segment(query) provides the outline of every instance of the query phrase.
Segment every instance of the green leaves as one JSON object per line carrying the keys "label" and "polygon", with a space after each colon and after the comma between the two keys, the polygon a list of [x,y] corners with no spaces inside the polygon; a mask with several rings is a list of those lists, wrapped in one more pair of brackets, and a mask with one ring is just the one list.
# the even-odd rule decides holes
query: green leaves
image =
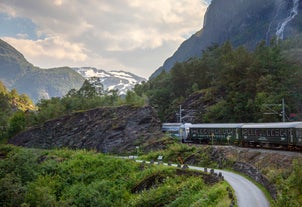
{"label": "green leaves", "polygon": [[[283,97],[287,104],[286,109],[287,113],[301,113],[302,91],[302,68],[295,63],[289,62],[284,56],[282,50],[282,43],[277,44],[273,41],[269,47],[263,40],[256,48],[253,52],[249,51],[242,46],[234,49],[229,41],[220,46],[214,45],[205,50],[201,58],[193,58],[185,62],[175,64],[170,73],[164,72],[155,78],[144,84],[140,87],[136,87],[136,92],[142,93],[142,87],[145,93],[150,99],[150,104],[156,108],[162,121],[172,121],[179,105],[186,105],[199,112],[200,116],[196,117],[195,122],[256,122],[265,120],[268,121],[280,121],[280,117],[270,116],[264,116],[260,110],[264,104],[271,104],[280,103]],[[202,98],[198,101],[191,97],[199,93]],[[263,94],[267,94],[265,100]]]}
{"label": "green leaves", "polygon": [[[204,205],[213,205],[222,202],[227,194],[226,188],[224,182],[209,186],[205,184],[202,179],[191,175],[178,175],[175,168],[168,167],[161,165],[146,165],[142,169],[139,164],[132,161],[108,156],[91,151],[80,150],[76,151],[66,150],[42,150],[21,148],[5,145],[0,145],[0,150],[3,154],[4,158],[0,160],[0,206],[12,206],[107,206],[189,206],[199,201],[202,197]],[[174,147],[173,151],[178,149],[188,151],[188,146],[179,145]],[[141,186],[140,190],[133,192],[133,190],[137,185]],[[231,203],[228,199],[225,203]]]}

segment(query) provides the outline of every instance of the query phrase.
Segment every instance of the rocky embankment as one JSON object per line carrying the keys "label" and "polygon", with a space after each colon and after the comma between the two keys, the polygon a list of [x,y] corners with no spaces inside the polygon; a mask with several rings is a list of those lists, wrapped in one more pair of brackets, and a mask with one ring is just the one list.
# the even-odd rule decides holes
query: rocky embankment
{"label": "rocky embankment", "polygon": [[232,169],[243,174],[244,174],[262,185],[267,189],[271,196],[275,199],[277,198],[277,189],[274,182],[273,184],[270,179],[272,173],[279,171],[291,171],[293,162],[296,159],[302,159],[302,154],[299,152],[287,151],[264,149],[248,148],[244,148],[232,146],[217,146],[212,149],[211,154],[211,159],[215,160],[219,163],[222,168],[227,166],[234,168]]}
{"label": "rocky embankment", "polygon": [[161,124],[156,112],[152,107],[142,107],[142,108],[126,106],[121,107],[99,108],[83,112],[79,112],[53,120],[48,121],[38,127],[30,129],[19,134],[9,140],[9,143],[20,146],[35,148],[42,148],[46,149],[68,147],[66,148],[83,149],[93,149],[102,152],[124,152],[133,151],[136,146],[146,142],[150,139],[161,136]]}

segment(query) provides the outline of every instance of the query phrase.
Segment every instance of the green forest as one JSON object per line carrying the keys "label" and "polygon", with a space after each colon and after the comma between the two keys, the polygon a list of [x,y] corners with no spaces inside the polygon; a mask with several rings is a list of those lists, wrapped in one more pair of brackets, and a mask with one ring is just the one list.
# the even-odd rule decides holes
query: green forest
{"label": "green forest", "polygon": [[[293,49],[292,44],[299,45],[295,39],[281,44],[273,41],[269,47],[265,42],[260,42],[254,51],[249,51],[243,47],[233,48],[230,42],[227,42],[221,46],[213,45],[203,52],[202,58],[194,58],[182,63],[176,63],[170,72],[163,72],[158,76],[141,85],[137,85],[134,90],[139,96],[146,95],[149,99],[149,103],[157,109],[162,120],[170,122],[169,117],[176,112],[181,105],[193,95],[200,94],[202,98],[199,104],[200,108],[194,108],[200,113],[195,119],[197,123],[210,122],[224,122],[228,123],[235,122],[252,122],[281,121],[280,116],[264,116],[265,106],[269,104],[280,104],[283,98],[286,103],[286,112],[288,117],[290,113],[298,114],[301,113],[302,89],[302,68],[300,64],[292,60],[295,58],[288,58],[290,52],[287,48]],[[273,109],[282,111],[280,106]]]}

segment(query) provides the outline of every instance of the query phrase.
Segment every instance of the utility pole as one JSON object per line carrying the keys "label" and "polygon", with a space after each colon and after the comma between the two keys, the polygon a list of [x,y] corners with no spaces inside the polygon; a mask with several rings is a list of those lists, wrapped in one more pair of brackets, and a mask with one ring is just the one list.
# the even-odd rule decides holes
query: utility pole
{"label": "utility pole", "polygon": [[285,105],[285,101],[283,97],[282,100],[281,108],[282,106],[281,113],[273,109],[272,107],[279,106],[281,105],[279,104],[267,104],[263,105],[271,112],[263,113],[266,114],[273,114],[282,115],[282,122],[285,122],[286,120]]}
{"label": "utility pole", "polygon": [[182,112],[183,110],[180,104],[179,109],[179,115],[180,119],[179,117],[180,122],[178,123],[182,123]]}
{"label": "utility pole", "polygon": [[282,100],[282,121],[285,122],[285,102],[283,97]]}

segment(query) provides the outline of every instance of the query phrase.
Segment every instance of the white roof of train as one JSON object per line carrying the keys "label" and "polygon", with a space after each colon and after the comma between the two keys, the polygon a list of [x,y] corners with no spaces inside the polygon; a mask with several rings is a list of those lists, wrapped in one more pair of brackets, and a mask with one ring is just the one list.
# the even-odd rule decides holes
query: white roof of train
{"label": "white roof of train", "polygon": [[180,126],[183,124],[181,123],[163,123],[162,126]]}
{"label": "white roof of train", "polygon": [[274,122],[270,123],[210,123],[196,124],[192,124],[187,127],[192,128],[302,128],[302,122]]}
{"label": "white roof of train", "polygon": [[302,128],[302,122],[273,122],[271,123],[251,123],[245,124],[241,127],[244,128]]}
{"label": "white roof of train", "polygon": [[239,123],[205,123],[203,124],[193,124],[188,127],[190,128],[240,128],[245,124]]}

